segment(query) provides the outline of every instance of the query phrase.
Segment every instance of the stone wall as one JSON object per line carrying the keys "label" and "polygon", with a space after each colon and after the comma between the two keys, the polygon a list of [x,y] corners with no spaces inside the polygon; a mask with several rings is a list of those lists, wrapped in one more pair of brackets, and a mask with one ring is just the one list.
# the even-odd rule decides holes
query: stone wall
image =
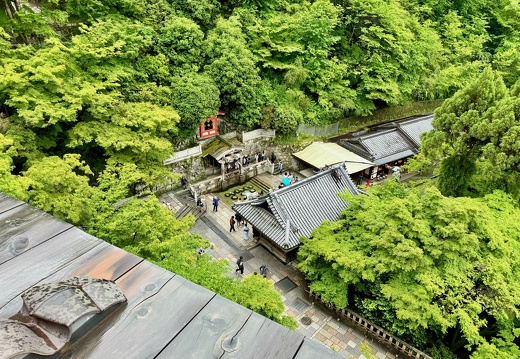
{"label": "stone wall", "polygon": [[[268,138],[257,138],[252,140],[247,141],[243,144],[245,148],[243,155],[250,155],[251,164],[254,164],[254,155],[262,151],[268,160],[274,152],[276,158],[276,165],[281,159],[284,164],[284,170],[299,170],[308,167],[291,154],[301,150],[311,143],[307,143],[295,145],[289,145],[285,144],[281,145],[273,143],[272,139]],[[172,172],[185,175],[189,182],[199,181],[209,177],[221,174],[221,169],[219,164],[213,164],[210,159],[202,158],[201,156],[197,156],[168,165]],[[277,166],[267,166],[261,170],[272,172],[272,167],[277,168]],[[254,172],[248,172],[246,177],[250,177]],[[237,181],[242,181],[246,178],[241,178]],[[174,189],[176,184],[172,184]],[[228,182],[234,182],[232,179]]]}
{"label": "stone wall", "polygon": [[253,162],[254,160],[254,155],[258,152],[264,152],[264,155],[269,159],[271,159],[271,155],[274,153],[276,157],[275,164],[282,160],[284,164],[284,169],[291,170],[299,170],[308,167],[301,163],[301,161],[294,157],[292,154],[301,150],[309,145],[309,143],[294,145],[282,145],[274,144],[272,140],[268,138],[263,138],[261,139],[255,139],[244,143],[245,150],[243,154],[249,154]]}
{"label": "stone wall", "polygon": [[195,198],[203,194],[209,193],[213,191],[220,191],[230,186],[245,182],[249,179],[257,175],[267,171],[271,168],[269,161],[263,161],[259,163],[253,163],[239,171],[235,171],[224,175],[224,181],[220,175],[216,176],[212,176],[206,179],[190,184],[189,188]]}
{"label": "stone wall", "polygon": [[221,173],[221,169],[220,164],[214,165],[207,159],[200,157],[202,156],[197,156],[181,161],[177,162],[167,166],[174,173],[185,175],[189,182],[203,179],[209,176],[215,175],[219,175]]}

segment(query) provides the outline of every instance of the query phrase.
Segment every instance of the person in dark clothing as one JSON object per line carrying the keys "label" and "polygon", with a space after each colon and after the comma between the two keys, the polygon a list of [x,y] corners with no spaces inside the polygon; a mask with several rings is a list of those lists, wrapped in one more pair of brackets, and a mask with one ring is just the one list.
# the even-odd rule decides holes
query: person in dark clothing
{"label": "person in dark clothing", "polygon": [[268,273],[269,272],[267,267],[266,265],[262,265],[260,268],[260,274],[264,276],[264,278],[266,278]]}
{"label": "person in dark clothing", "polygon": [[235,220],[234,216],[231,216],[230,221],[230,229],[229,231],[231,232],[236,231],[234,225],[235,227]]}
{"label": "person in dark clothing", "polygon": [[218,196],[215,196],[213,199],[213,211],[218,212],[218,210],[219,200],[220,200]]}
{"label": "person in dark clothing", "polygon": [[187,189],[186,188],[188,181],[186,177],[184,176],[183,175],[181,179],[180,182],[181,180],[181,184],[183,188],[183,189]]}
{"label": "person in dark clothing", "polygon": [[238,227],[239,227],[242,221],[242,218],[240,214],[238,213],[236,213],[235,218],[237,226]]}
{"label": "person in dark clothing", "polygon": [[237,270],[236,268],[235,273],[238,273],[240,270],[240,274],[243,274],[244,271],[243,258],[244,257],[240,256],[236,263],[237,265]]}

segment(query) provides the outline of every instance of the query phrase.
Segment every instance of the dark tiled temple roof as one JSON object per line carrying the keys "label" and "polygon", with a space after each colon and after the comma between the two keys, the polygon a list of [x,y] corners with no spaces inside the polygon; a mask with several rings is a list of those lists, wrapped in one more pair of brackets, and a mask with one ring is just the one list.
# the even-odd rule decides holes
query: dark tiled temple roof
{"label": "dark tiled temple roof", "polygon": [[[55,352],[42,337],[45,333],[32,330],[32,326],[16,321],[24,302],[21,294],[45,283],[55,283],[79,276],[113,281],[127,299],[127,303],[118,307],[110,315],[94,316],[95,323],[78,321],[65,352],[56,353],[51,357],[104,358],[250,358],[295,359],[322,358],[339,359],[341,355],[301,334],[290,330],[248,309],[226,299],[177,275],[90,235],[73,226],[0,192],[0,358],[33,356],[30,352],[50,355]],[[103,307],[105,302],[89,287],[96,304]],[[61,304],[59,300],[47,304]]]}
{"label": "dark tiled temple roof", "polygon": [[433,119],[433,115],[428,115],[415,119],[404,121],[397,124],[401,130],[414,144],[416,148],[419,148],[421,144],[420,138],[420,134],[434,130],[432,123]]}
{"label": "dark tiled temple roof", "polygon": [[419,151],[421,133],[429,131],[433,129],[432,125],[433,115],[417,118],[389,124],[383,126],[375,127],[371,132],[338,141],[340,145],[373,162],[377,165],[383,164],[411,156]]}
{"label": "dark tiled temple roof", "polygon": [[[248,221],[253,227],[286,251],[299,245],[301,236],[310,236],[313,230],[321,225],[322,221],[329,220],[334,221],[339,219],[341,211],[347,208],[348,204],[338,196],[338,193],[348,191],[354,194],[363,193],[354,184],[343,166],[327,170],[291,185],[275,191],[251,201],[235,203],[233,209]],[[339,176],[334,176],[336,170]]]}

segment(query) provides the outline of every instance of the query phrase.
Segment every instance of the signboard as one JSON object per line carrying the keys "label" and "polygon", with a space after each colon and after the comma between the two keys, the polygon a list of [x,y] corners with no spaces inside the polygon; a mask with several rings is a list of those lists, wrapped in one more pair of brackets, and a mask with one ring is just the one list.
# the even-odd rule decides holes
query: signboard
{"label": "signboard", "polygon": [[205,121],[200,124],[200,137],[201,139],[218,135],[217,116],[212,116]]}

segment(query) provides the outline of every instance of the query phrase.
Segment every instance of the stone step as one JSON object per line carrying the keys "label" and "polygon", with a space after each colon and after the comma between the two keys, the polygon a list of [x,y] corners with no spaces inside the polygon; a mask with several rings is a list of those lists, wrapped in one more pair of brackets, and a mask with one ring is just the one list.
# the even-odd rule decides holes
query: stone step
{"label": "stone step", "polygon": [[182,188],[178,190],[173,192],[175,196],[180,197],[184,197],[190,195],[191,197],[191,191],[188,189],[183,190]]}
{"label": "stone step", "polygon": [[175,213],[175,218],[178,219],[185,217],[187,214],[191,212],[191,207],[190,207],[187,205],[186,205],[183,207]]}
{"label": "stone step", "polygon": [[256,177],[255,177],[251,179],[250,182],[261,190],[266,194],[270,192],[271,187],[267,184]]}

